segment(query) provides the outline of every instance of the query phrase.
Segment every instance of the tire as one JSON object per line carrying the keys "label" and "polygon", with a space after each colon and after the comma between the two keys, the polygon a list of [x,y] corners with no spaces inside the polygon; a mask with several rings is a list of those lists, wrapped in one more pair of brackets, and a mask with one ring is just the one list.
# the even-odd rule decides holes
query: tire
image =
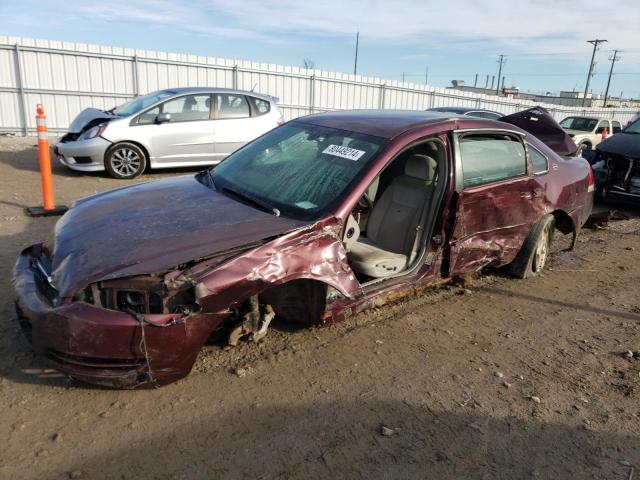
{"label": "tire", "polygon": [[588,142],[583,142],[578,145],[578,150],[577,148],[576,156],[581,156],[583,151],[587,150],[591,150],[592,148],[591,144],[587,143]]}
{"label": "tire", "polygon": [[515,277],[523,279],[536,276],[542,272],[549,256],[550,247],[553,237],[555,222],[553,215],[548,214],[543,217],[532,229],[525,241],[519,253],[509,267],[509,273]]}
{"label": "tire", "polygon": [[106,153],[104,162],[106,170],[111,177],[118,179],[132,179],[137,177],[143,173],[147,164],[147,160],[146,155],[141,148],[134,144],[126,142],[122,142],[114,145],[109,148]]}

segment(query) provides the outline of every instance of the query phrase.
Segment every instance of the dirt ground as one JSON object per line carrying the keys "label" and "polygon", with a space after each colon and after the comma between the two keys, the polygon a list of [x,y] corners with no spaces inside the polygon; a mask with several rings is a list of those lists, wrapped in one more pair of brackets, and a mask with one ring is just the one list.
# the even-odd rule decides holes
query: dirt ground
{"label": "dirt ground", "polygon": [[[57,375],[31,353],[18,328],[13,309],[9,275],[20,249],[49,235],[56,219],[28,219],[22,209],[41,203],[35,139],[0,138],[0,406],[0,479],[209,479],[213,478],[452,479],[632,479],[640,475],[640,358],[624,359],[622,351],[640,351],[640,208],[625,207],[632,219],[613,223],[606,229],[582,232],[576,251],[564,252],[568,239],[558,235],[547,274],[535,279],[518,281],[498,273],[486,274],[469,285],[447,287],[360,315],[333,327],[293,331],[277,324],[261,345],[245,344],[229,351],[215,345],[206,346],[190,376],[177,383],[151,391],[116,391],[84,385]],[[83,175],[55,166],[56,201],[69,205],[77,198],[124,184],[100,174]],[[191,172],[177,171],[146,175],[138,181]]]}

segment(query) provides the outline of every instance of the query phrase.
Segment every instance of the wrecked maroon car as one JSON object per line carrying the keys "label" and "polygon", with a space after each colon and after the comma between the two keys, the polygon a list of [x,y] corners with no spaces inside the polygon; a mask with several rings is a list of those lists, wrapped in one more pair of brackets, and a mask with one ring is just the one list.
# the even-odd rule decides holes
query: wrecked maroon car
{"label": "wrecked maroon car", "polygon": [[575,236],[591,212],[594,182],[587,161],[563,158],[527,130],[499,121],[426,112],[361,111],[317,114],[291,121],[248,144],[214,169],[192,175],[128,186],[79,200],[57,224],[53,243],[33,245],[22,252],[16,264],[13,282],[19,320],[35,351],[47,357],[58,370],[80,380],[122,388],[162,385],[187,376],[204,342],[214,334],[223,335],[232,346],[243,339],[257,341],[264,337],[273,318],[305,325],[328,324],[485,267],[507,267],[515,277],[525,278],[543,270],[554,230]]}

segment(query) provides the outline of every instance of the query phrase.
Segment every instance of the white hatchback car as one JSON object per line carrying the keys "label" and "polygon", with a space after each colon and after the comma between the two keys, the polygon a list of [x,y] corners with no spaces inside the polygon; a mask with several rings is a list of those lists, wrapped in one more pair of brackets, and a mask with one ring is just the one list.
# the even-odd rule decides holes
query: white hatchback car
{"label": "white hatchback car", "polygon": [[143,173],[146,167],[157,168],[209,165],[217,164],[230,154],[250,141],[283,123],[283,117],[276,104],[276,98],[251,92],[236,90],[208,88],[176,88],[158,91],[137,97],[126,103],[106,112],[92,108],[82,111],[71,124],[68,131],[54,147],[54,153],[61,163],[74,170],[88,172],[106,170],[111,176],[121,179],[132,179]]}

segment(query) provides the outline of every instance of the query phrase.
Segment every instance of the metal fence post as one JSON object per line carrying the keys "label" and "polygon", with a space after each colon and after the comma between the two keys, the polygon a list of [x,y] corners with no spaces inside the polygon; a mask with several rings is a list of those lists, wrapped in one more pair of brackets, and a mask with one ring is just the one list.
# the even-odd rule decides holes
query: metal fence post
{"label": "metal fence post", "polygon": [[20,50],[19,44],[15,43],[15,61],[16,75],[17,85],[19,93],[20,99],[20,109],[21,127],[23,132],[23,136],[27,137],[28,131],[26,113],[26,99],[24,89],[24,81],[22,73],[21,59]]}
{"label": "metal fence post", "polygon": [[238,68],[237,64],[235,65],[234,66],[232,72],[232,85],[233,89],[237,89],[238,87]]}
{"label": "metal fence post", "polygon": [[380,85],[379,102],[379,108],[384,110],[385,106],[386,86],[384,83]]}
{"label": "metal fence post", "polygon": [[133,62],[132,67],[133,76],[134,96],[136,97],[140,95],[139,83],[138,62],[138,58],[136,53],[133,57]]}
{"label": "metal fence post", "polygon": [[309,78],[310,83],[309,86],[309,111],[310,113],[314,113],[315,109],[315,76],[313,73]]}
{"label": "metal fence post", "polygon": [[435,95],[435,91],[430,91],[432,92],[429,92],[428,103],[428,107],[426,108],[433,108],[434,104]]}

